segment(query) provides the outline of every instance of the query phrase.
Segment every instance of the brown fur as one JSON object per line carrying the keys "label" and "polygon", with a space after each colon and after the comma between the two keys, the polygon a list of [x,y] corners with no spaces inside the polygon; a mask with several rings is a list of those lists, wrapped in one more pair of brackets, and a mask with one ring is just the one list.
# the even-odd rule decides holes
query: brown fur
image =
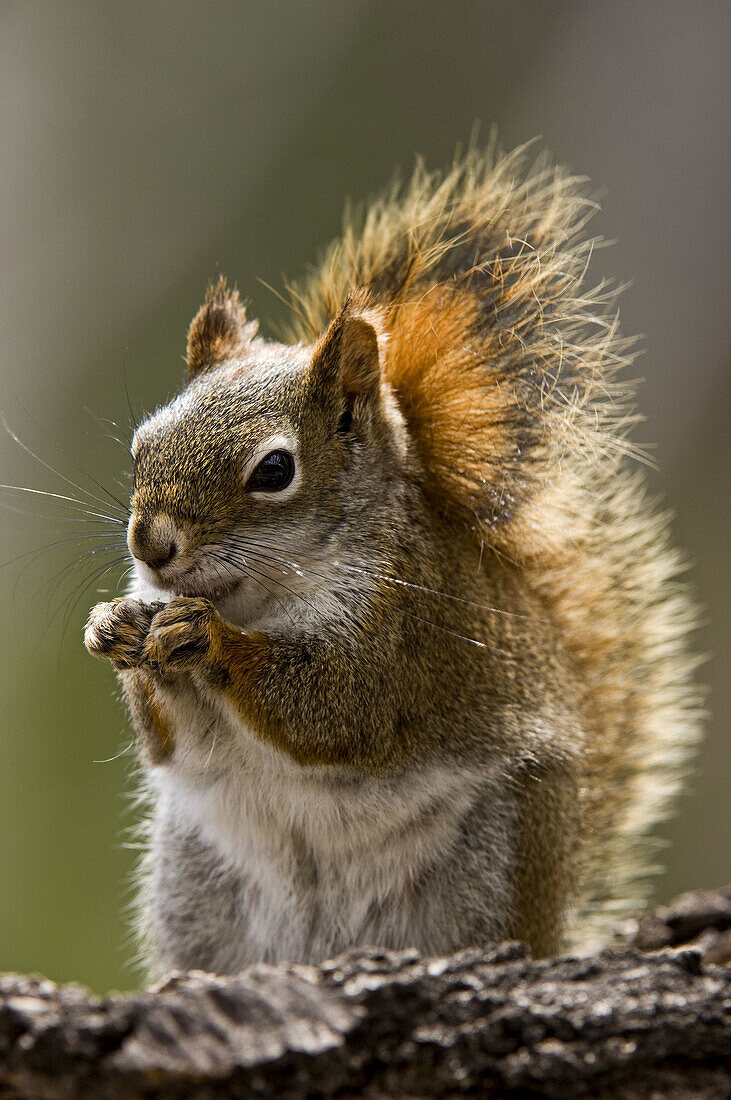
{"label": "brown fur", "polygon": [[124,695],[137,729],[140,733],[147,760],[150,764],[157,765],[170,759],[174,750],[174,736],[172,727],[156,695],[151,677],[145,672],[136,670],[122,673]]}
{"label": "brown fur", "polygon": [[696,663],[686,645],[697,616],[678,575],[683,562],[669,544],[668,516],[652,511],[639,476],[625,461],[635,451],[627,432],[636,421],[630,384],[622,380],[632,342],[619,337],[611,290],[585,288],[584,279],[594,243],[581,235],[594,206],[582,193],[582,182],[541,161],[527,171],[523,151],[502,158],[492,148],[485,157],[472,152],[443,179],[419,167],[404,192],[393,191],[362,218],[351,220],[313,278],[292,290],[294,338],[311,340],[355,293],[384,319],[385,375],[396,392],[425,470],[424,489],[443,512],[460,519],[486,549],[516,564],[544,603],[584,685],[581,704],[590,724],[584,774],[578,777],[583,801],[582,828],[589,837],[578,889],[581,936],[589,940],[618,906],[633,906],[645,896],[651,848],[643,837],[666,814],[699,731],[699,695],[690,678]]}
{"label": "brown fur", "polygon": [[212,369],[229,360],[246,353],[257,332],[257,323],[248,321],[237,291],[228,289],[225,278],[221,277],[216,284],[209,287],[204,303],[194,318],[189,328],[187,351],[188,379],[192,378],[201,371]]}
{"label": "brown fur", "polygon": [[347,301],[318,344],[313,355],[313,370],[327,378],[333,373],[340,378],[346,397],[352,398],[378,390],[381,376],[379,348],[379,335],[382,330],[382,319],[377,312],[355,298]]}
{"label": "brown fur", "polygon": [[520,782],[520,804],[521,808],[519,846],[521,855],[516,868],[516,879],[512,918],[506,936],[530,944],[534,956],[553,955],[559,950],[565,929],[565,898],[573,896],[577,883],[577,850],[576,837],[579,824],[575,808],[577,804],[575,781],[565,768],[551,770],[534,766],[526,770]]}

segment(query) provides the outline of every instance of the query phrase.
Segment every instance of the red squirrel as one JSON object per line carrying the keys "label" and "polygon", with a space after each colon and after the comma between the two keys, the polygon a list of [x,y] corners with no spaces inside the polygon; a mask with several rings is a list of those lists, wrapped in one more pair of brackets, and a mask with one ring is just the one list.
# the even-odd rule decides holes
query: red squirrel
{"label": "red squirrel", "polygon": [[617,913],[642,900],[650,858],[647,830],[665,813],[698,735],[700,710],[687,638],[696,618],[664,517],[649,500],[632,458],[633,390],[623,377],[630,346],[618,333],[612,293],[584,285],[592,244],[584,229],[592,210],[579,181],[545,163],[527,167],[524,155],[471,152],[442,177],[419,167],[409,185],[378,202],[331,247],[318,271],[293,292],[291,343],[266,341],[224,280],[211,288],[188,333],[188,378],[180,394],[137,428],[128,541],[136,576],[128,596],[93,608],[85,645],[117,668],[139,740],[154,810],[142,894],[143,927],[151,966],[232,971],[251,961],[314,960],[366,943],[438,953],[510,937],[525,941],[536,955],[597,945]]}

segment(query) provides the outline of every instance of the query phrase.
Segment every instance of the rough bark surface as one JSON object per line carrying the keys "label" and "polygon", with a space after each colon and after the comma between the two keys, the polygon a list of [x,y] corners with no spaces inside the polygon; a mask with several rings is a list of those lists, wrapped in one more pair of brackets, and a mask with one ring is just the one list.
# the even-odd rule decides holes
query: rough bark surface
{"label": "rough bark surface", "polygon": [[[731,970],[713,962],[731,926],[731,890],[683,896],[676,904],[627,924],[618,934],[617,948],[593,958],[531,961],[517,944],[467,951],[445,958],[426,958],[415,952],[354,951],[316,967],[296,965],[254,966],[231,978],[195,972],[173,976],[163,984],[143,992],[95,998],[79,986],[58,987],[43,979],[9,975],[0,978],[0,1096],[62,1100],[68,1098],[211,1097],[485,1097],[720,1098],[731,1097]],[[676,945],[691,939],[701,946],[678,949]],[[703,936],[710,948],[703,960]]]}

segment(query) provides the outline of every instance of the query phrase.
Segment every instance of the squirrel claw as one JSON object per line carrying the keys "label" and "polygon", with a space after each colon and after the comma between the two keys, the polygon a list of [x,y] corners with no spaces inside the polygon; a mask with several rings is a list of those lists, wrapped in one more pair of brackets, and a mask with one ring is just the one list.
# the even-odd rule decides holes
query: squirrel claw
{"label": "squirrel claw", "polygon": [[211,643],[211,623],[217,613],[212,603],[204,598],[177,597],[155,614],[142,653],[142,662],[158,670],[182,671],[199,665],[208,655]]}
{"label": "squirrel claw", "polygon": [[116,669],[128,669],[138,666],[147,633],[159,605],[148,605],[139,600],[124,597],[96,605],[91,612],[85,628],[84,641],[87,650],[94,655],[108,658]]}

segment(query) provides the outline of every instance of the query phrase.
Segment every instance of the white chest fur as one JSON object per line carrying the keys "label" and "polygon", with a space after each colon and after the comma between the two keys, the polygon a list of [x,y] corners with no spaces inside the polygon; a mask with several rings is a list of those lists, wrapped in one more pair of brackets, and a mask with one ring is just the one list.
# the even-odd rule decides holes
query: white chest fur
{"label": "white chest fur", "polygon": [[[261,960],[317,960],[356,944],[376,943],[396,948],[416,945],[427,951],[445,950],[445,914],[432,904],[419,883],[460,844],[460,826],[477,797],[493,786],[488,775],[467,774],[464,769],[432,765],[406,776],[370,778],[322,767],[301,767],[281,753],[257,740],[238,720],[199,701],[196,707],[177,696],[176,758],[150,775],[159,809],[180,831],[195,832],[217,855],[225,874],[239,880],[243,908],[229,934],[237,939],[222,955],[230,968]],[[503,858],[495,862],[493,890],[505,894]]]}

